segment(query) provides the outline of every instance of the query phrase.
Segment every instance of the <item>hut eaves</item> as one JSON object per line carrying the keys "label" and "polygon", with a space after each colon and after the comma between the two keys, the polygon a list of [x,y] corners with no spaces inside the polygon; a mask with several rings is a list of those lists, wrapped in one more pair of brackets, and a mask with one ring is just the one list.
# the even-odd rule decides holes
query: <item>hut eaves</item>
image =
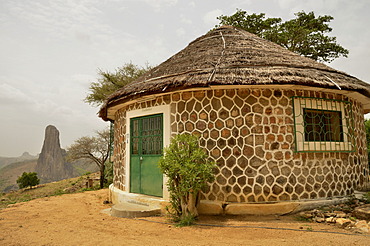
{"label": "hut eaves", "polygon": [[370,85],[352,76],[310,59],[294,53],[272,42],[263,39],[246,31],[230,26],[224,26],[211,31],[191,42],[188,46],[135,81],[118,90],[109,97],[100,110],[99,116],[108,121],[108,109],[138,97],[191,88],[225,85],[298,85],[356,92],[364,104],[365,113],[370,111]]}

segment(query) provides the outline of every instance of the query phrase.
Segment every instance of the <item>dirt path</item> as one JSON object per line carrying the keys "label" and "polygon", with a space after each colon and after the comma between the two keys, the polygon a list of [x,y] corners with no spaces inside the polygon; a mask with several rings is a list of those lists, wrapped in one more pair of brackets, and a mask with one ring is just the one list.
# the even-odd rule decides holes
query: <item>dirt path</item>
{"label": "dirt path", "polygon": [[[370,234],[345,235],[337,233],[349,233],[351,232],[329,225],[297,221],[290,217],[282,217],[278,220],[274,217],[246,217],[242,218],[217,216],[218,217],[202,217],[198,223],[223,225],[233,227],[221,227],[197,226],[178,228],[171,225],[131,219],[116,218],[100,212],[110,206],[102,204],[107,197],[108,190],[96,191],[38,199],[29,202],[16,204],[0,211],[0,245],[142,245],[146,246],[153,245],[370,245]],[[158,222],[166,222],[165,218],[155,217],[147,220]],[[287,228],[292,230],[258,228],[259,227]],[[333,234],[327,232],[338,232]]]}

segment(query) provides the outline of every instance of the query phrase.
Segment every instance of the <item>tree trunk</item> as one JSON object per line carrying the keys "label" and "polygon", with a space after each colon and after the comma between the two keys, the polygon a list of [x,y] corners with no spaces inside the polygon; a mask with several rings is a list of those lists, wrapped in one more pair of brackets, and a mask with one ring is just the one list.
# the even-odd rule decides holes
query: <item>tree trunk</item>
{"label": "tree trunk", "polygon": [[199,216],[198,215],[197,206],[196,208],[197,203],[196,205],[197,198],[197,194],[191,193],[189,193],[188,200],[188,210],[191,215],[195,217]]}
{"label": "tree trunk", "polygon": [[181,198],[182,216],[193,215],[191,216],[196,217],[199,215],[197,209],[197,194],[191,193],[187,193],[189,194],[185,197],[183,197]]}
{"label": "tree trunk", "polygon": [[104,187],[104,176],[105,164],[102,164],[100,167],[100,189],[103,189]]}

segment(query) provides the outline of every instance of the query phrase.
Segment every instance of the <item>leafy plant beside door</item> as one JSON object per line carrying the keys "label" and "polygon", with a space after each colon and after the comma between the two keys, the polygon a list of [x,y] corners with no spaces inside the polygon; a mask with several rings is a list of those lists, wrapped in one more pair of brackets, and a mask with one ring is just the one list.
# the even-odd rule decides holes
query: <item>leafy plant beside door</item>
{"label": "leafy plant beside door", "polygon": [[199,203],[199,199],[200,191],[205,188],[208,182],[212,182],[214,179],[214,174],[213,169],[215,166],[215,162],[209,160],[207,155],[203,149],[199,146],[198,139],[196,136],[188,134],[180,134],[173,137],[169,146],[170,147],[165,148],[163,157],[159,160],[159,166],[161,170],[168,178],[167,186],[170,193],[170,206],[167,210],[173,219],[181,225],[190,225],[198,215],[197,207]]}

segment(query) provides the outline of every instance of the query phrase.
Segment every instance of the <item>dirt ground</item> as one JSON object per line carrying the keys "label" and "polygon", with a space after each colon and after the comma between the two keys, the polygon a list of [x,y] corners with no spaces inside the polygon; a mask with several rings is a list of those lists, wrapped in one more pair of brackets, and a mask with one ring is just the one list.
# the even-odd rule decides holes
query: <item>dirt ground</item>
{"label": "dirt ground", "polygon": [[13,205],[0,211],[0,245],[148,245],[280,245],[370,245],[370,234],[358,234],[330,225],[298,221],[293,216],[269,217],[237,217],[215,216],[201,217],[197,223],[217,225],[221,227],[199,225],[179,228],[167,223],[166,219],[162,217],[151,217],[146,220],[115,218],[101,211],[110,207],[102,202],[107,199],[108,191],[103,190],[80,193],[43,198]]}

